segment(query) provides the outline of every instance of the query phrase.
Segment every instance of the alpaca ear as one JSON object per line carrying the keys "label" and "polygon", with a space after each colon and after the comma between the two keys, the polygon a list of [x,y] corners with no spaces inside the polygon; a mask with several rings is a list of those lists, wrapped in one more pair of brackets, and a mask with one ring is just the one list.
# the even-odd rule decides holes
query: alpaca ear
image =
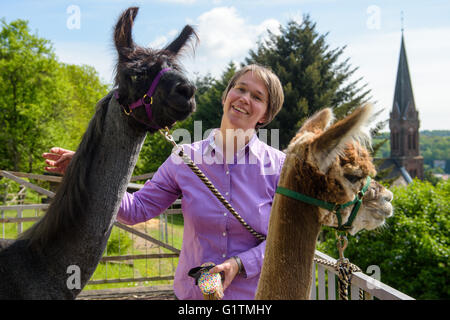
{"label": "alpaca ear", "polygon": [[193,38],[197,41],[198,41],[198,37],[193,27],[189,25],[186,25],[176,39],[172,41],[169,45],[163,49],[173,53],[174,55],[178,55],[178,54],[183,47]]}
{"label": "alpaca ear", "polygon": [[297,134],[301,134],[307,131],[312,132],[322,131],[329,126],[332,121],[334,120],[334,116],[331,108],[326,108],[322,110],[317,112],[307,120],[306,121],[299,130]]}
{"label": "alpaca ear", "polygon": [[134,46],[134,42],[132,38],[132,29],[134,21],[139,9],[138,7],[131,7],[124,11],[119,19],[116,25],[114,33],[114,37],[115,45],[119,55],[119,61],[127,60],[129,54]]}
{"label": "alpaca ear", "polygon": [[365,125],[371,116],[372,110],[371,104],[357,109],[350,115],[334,124],[316,138],[312,145],[311,151],[315,158],[322,173],[326,173],[338,155],[343,154],[346,144],[350,142],[357,141],[361,143],[370,143],[370,135],[366,131]]}

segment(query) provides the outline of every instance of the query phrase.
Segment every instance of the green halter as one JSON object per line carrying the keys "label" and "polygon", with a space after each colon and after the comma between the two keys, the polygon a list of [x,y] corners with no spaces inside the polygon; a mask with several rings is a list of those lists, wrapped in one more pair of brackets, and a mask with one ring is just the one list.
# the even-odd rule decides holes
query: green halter
{"label": "green halter", "polygon": [[[338,221],[338,226],[336,230],[345,231],[351,228],[354,220],[355,219],[361,205],[363,196],[368,189],[371,181],[371,179],[369,175],[363,188],[356,194],[355,199],[349,202],[342,204],[337,204],[324,201],[310,197],[283,187],[278,186],[275,192],[289,197],[312,205],[318,206],[325,209],[335,213],[337,217]],[[342,225],[341,209],[354,205],[350,215],[346,223]]]}

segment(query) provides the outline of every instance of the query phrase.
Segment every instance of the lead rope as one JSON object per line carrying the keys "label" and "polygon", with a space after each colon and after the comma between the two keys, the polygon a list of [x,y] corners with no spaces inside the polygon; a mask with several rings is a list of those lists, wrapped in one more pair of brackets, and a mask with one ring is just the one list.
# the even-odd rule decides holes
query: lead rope
{"label": "lead rope", "polygon": [[[346,236],[336,234],[338,251],[340,258],[335,263],[322,259],[314,257],[314,262],[324,265],[332,267],[338,272],[339,294],[340,300],[348,300],[349,290],[349,286],[351,282],[351,277],[353,272],[361,272],[361,269],[354,264],[350,263],[348,259],[344,257],[343,253],[348,243]],[[185,163],[201,180],[216,197],[239,222],[254,236],[259,240],[263,241],[266,240],[266,236],[257,232],[250,226],[244,220],[234,209],[215,187],[212,183],[186,154],[184,153],[183,148],[179,148],[173,137],[169,134],[169,130],[167,127],[159,130],[160,134],[164,136],[176,149],[180,149],[180,151],[176,154],[182,158]],[[364,301],[364,293],[362,289],[359,289],[359,299]]]}
{"label": "lead rope", "polygon": [[222,195],[215,187],[212,183],[203,173],[193,161],[184,153],[183,148],[179,148],[174,139],[169,133],[167,126],[165,129],[161,129],[159,130],[162,135],[178,149],[181,150],[176,154],[181,157],[187,166],[195,173],[214,195],[226,208],[246,229],[254,236],[259,240],[264,241],[266,238],[266,236],[256,231],[249,225],[245,221],[234,209],[231,205]]}
{"label": "lead rope", "polygon": [[[362,272],[362,270],[357,266],[351,263],[348,259],[344,257],[344,251],[347,247],[348,241],[347,237],[344,235],[339,235],[336,231],[336,244],[338,249],[339,255],[339,259],[334,263],[327,260],[322,259],[318,258],[314,258],[314,262],[334,268],[337,272],[338,276],[339,296],[340,300],[348,300],[349,294],[349,287],[351,283],[352,274],[355,272]],[[365,295],[363,290],[359,287],[359,300],[365,300]]]}

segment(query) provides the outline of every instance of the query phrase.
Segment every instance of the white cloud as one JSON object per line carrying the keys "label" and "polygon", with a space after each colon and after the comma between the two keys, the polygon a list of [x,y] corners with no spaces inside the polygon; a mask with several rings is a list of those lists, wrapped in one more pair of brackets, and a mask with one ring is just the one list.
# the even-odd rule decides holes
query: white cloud
{"label": "white cloud", "polygon": [[165,36],[160,36],[148,44],[148,47],[153,48],[161,48],[168,42],[168,38]]}
{"label": "white cloud", "polygon": [[257,41],[262,39],[267,35],[266,30],[269,29],[273,32],[278,32],[280,23],[274,19],[265,20],[260,23],[255,25],[251,24],[242,17],[234,7],[218,7],[202,14],[194,20],[187,22],[195,25],[200,39],[200,44],[196,52],[194,60],[188,58],[185,62],[187,70],[204,75],[209,72],[216,77],[220,76],[225,69],[226,65],[231,61],[242,62],[247,55],[250,49],[256,48]]}

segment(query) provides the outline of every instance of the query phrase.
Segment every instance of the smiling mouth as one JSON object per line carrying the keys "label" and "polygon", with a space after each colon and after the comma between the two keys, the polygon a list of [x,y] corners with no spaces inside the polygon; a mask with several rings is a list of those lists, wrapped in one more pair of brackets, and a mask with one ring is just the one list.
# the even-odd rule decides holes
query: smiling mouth
{"label": "smiling mouth", "polygon": [[232,105],[232,109],[233,109],[238,112],[243,114],[248,115],[249,113],[245,110],[236,106]]}

